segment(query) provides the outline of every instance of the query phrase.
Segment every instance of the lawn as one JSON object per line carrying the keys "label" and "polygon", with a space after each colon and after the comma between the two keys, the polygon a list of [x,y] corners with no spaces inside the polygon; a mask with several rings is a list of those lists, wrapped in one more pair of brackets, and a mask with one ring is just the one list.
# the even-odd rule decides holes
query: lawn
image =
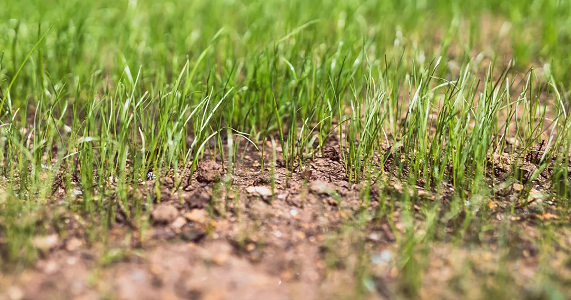
{"label": "lawn", "polygon": [[0,6],[0,300],[39,299],[571,299],[571,98],[571,1],[563,0],[362,0],[183,0],[163,1],[141,0],[4,0]]}

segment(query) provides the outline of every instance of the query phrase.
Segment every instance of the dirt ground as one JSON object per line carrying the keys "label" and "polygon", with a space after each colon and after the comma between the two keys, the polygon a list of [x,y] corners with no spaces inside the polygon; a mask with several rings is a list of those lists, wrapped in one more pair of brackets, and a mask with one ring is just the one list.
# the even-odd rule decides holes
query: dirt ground
{"label": "dirt ground", "polygon": [[[0,299],[325,299],[396,299],[409,296],[400,279],[404,270],[398,259],[400,249],[398,239],[405,230],[399,216],[402,210],[398,202],[393,202],[392,225],[385,219],[357,222],[363,211],[376,212],[382,199],[390,199],[390,193],[402,193],[402,187],[396,180],[383,190],[387,197],[371,190],[370,202],[362,203],[363,184],[350,184],[335,143],[324,148],[323,154],[307,160],[303,170],[296,170],[289,179],[282,162],[278,160],[275,169],[275,192],[271,190],[270,167],[261,175],[259,153],[249,150],[236,168],[230,191],[220,181],[225,175],[220,163],[207,159],[201,163],[190,186],[175,192],[173,179],[165,175],[143,182],[132,193],[143,194],[153,189],[156,179],[161,181],[160,203],[155,203],[149,215],[149,228],[135,228],[119,210],[117,220],[107,234],[106,251],[100,243],[89,244],[81,217],[69,213],[64,221],[69,227],[65,234],[54,231],[34,240],[44,251],[33,267],[0,276]],[[476,283],[493,289],[501,252],[494,244],[499,235],[493,223],[480,242],[466,247],[460,246],[451,239],[439,239],[420,250],[429,253],[430,260],[419,263],[418,268],[431,270],[422,277],[416,297],[428,299],[454,299],[461,295],[467,299],[481,298],[484,290],[469,288]],[[544,210],[539,214],[526,208],[515,212],[510,218],[514,218],[513,252],[505,266],[516,289],[527,286],[528,282],[536,280],[535,274],[540,265],[537,246],[538,227],[541,222],[568,222]],[[562,277],[571,278],[567,255],[571,240],[563,238],[560,246],[552,252],[551,266],[558,269]],[[509,207],[500,200],[485,208],[494,220],[501,221]],[[426,229],[420,217],[416,226],[419,233]],[[430,203],[436,200],[428,193],[422,200]],[[556,234],[569,237],[565,228]],[[534,295],[533,287],[524,293]],[[503,172],[499,163],[496,172]],[[364,284],[356,283],[363,278]]]}

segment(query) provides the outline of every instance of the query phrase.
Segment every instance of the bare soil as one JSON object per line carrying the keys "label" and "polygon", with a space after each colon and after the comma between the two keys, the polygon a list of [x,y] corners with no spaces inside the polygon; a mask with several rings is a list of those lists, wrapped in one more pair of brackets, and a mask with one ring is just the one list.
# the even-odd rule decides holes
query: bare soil
{"label": "bare soil", "polygon": [[[64,233],[54,229],[36,239],[37,246],[43,249],[41,256],[32,267],[0,275],[0,299],[344,299],[355,299],[359,294],[364,299],[389,299],[413,297],[403,279],[410,277],[399,258],[405,229],[401,216],[406,208],[390,197],[407,192],[395,178],[388,178],[371,190],[370,201],[363,201],[363,184],[349,183],[336,142],[331,142],[320,155],[307,159],[305,167],[296,169],[290,176],[278,159],[275,170],[275,191],[271,189],[271,168],[260,174],[260,158],[257,151],[249,149],[236,167],[230,190],[225,187],[226,174],[218,159],[207,159],[201,163],[190,185],[176,192],[173,177],[161,176],[141,183],[131,191],[132,197],[142,197],[154,190],[155,180],[160,180],[160,196],[148,210],[150,228],[136,228],[119,206],[117,219],[105,234],[106,246],[92,240],[81,217],[70,212],[62,215],[69,227]],[[418,248],[431,259],[418,262],[417,271],[427,270],[420,280],[416,297],[430,299],[482,298],[486,290],[472,286],[513,290],[515,294],[542,295],[528,283],[538,280],[535,275],[539,267],[538,228],[546,223],[568,224],[570,219],[562,220],[553,211],[557,204],[540,197],[542,186],[538,181],[535,201],[540,206],[535,211],[529,206],[513,210],[514,185],[499,192],[507,193],[480,209],[493,216],[494,223],[483,233],[465,231],[465,237],[459,239],[453,235],[457,224],[450,224],[450,235],[436,238],[434,242]],[[542,253],[553,256],[549,264],[560,278],[571,278],[568,256],[571,245],[568,228],[562,224],[556,233],[560,246]],[[437,201],[447,201],[419,188],[420,201],[412,207],[417,233],[425,232],[423,209]],[[510,254],[498,250],[499,228],[506,216],[514,221],[508,241]],[[493,278],[504,271],[510,274],[511,287],[496,287]],[[374,217],[382,200],[388,202],[389,213],[379,218]],[[499,156],[496,176],[506,172]],[[503,271],[498,269],[498,261],[507,256]],[[358,220],[367,215],[371,217],[363,222]]]}

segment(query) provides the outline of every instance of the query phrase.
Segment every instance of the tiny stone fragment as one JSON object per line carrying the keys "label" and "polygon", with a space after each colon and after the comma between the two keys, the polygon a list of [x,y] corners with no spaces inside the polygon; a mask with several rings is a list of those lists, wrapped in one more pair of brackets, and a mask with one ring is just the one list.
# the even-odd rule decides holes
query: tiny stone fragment
{"label": "tiny stone fragment", "polygon": [[273,194],[270,188],[269,188],[265,186],[249,186],[251,187],[247,187],[246,190],[250,195],[259,196],[263,197],[263,198],[267,197],[271,197]]}
{"label": "tiny stone fragment", "polygon": [[201,224],[205,224],[207,219],[207,213],[205,210],[201,209],[195,209],[185,214],[184,217],[189,221],[196,222],[194,223]]}
{"label": "tiny stone fragment", "polygon": [[334,185],[320,180],[315,180],[310,183],[309,188],[310,191],[316,194],[331,194],[336,192],[336,189]]}
{"label": "tiny stone fragment", "polygon": [[152,212],[151,216],[155,223],[160,224],[168,224],[175,220],[178,215],[178,210],[173,206],[169,204],[159,204]]}
{"label": "tiny stone fragment", "polygon": [[216,255],[211,259],[213,260],[211,261],[220,266],[224,265],[228,262],[230,258],[228,254],[224,253],[221,253]]}
{"label": "tiny stone fragment", "polygon": [[70,238],[66,243],[66,250],[70,251],[74,251],[78,249],[82,246],[83,243],[79,239],[75,238]]}
{"label": "tiny stone fragment", "polygon": [[180,229],[181,228],[188,223],[187,222],[184,217],[178,217],[171,225],[172,228],[176,230]]}
{"label": "tiny stone fragment", "polygon": [[59,243],[59,236],[56,234],[50,234],[52,235],[45,236],[35,237],[32,241],[33,246],[38,249],[42,251],[48,251],[55,248]]}
{"label": "tiny stone fragment", "polygon": [[523,185],[518,183],[514,183],[513,186],[514,191],[522,191],[523,189]]}
{"label": "tiny stone fragment", "polygon": [[21,288],[14,286],[13,286],[9,288],[8,293],[8,298],[12,300],[20,300],[24,298],[24,292]]}

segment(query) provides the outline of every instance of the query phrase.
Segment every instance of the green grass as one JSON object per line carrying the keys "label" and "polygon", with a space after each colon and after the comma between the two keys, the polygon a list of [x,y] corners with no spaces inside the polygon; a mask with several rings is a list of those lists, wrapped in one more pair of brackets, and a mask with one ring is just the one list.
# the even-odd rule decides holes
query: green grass
{"label": "green grass", "polygon": [[[220,156],[229,177],[244,155],[240,145],[252,145],[272,161],[261,161],[260,171],[270,166],[273,175],[277,159],[283,161],[290,174],[303,170],[308,158],[319,155],[330,137],[336,137],[349,182],[380,190],[383,200],[377,211],[353,225],[363,229],[379,218],[397,224],[390,216],[398,205],[407,224],[397,242],[403,254],[398,263],[405,295],[417,295],[428,263],[431,244],[446,241],[460,248],[471,242],[483,243],[483,235],[492,230],[508,236],[514,225],[506,221],[501,229],[490,229],[493,219],[488,203],[497,200],[496,154],[509,153],[509,168],[501,179],[509,185],[520,182],[525,187],[512,200],[511,215],[519,204],[527,208],[529,192],[538,185],[558,204],[556,213],[563,219],[569,214],[571,191],[569,164],[571,137],[568,90],[571,86],[571,1],[462,1],[458,0],[414,1],[286,1],[180,0],[169,2],[144,0],[116,1],[44,1],[6,0],[0,12],[0,188],[0,265],[27,265],[39,256],[30,239],[58,222],[55,213],[68,210],[85,218],[91,243],[98,243],[114,219],[120,202],[136,228],[145,228],[147,208],[160,193],[159,179],[146,197],[131,197],[130,187],[146,180],[149,169],[160,177],[172,173],[178,189],[190,184],[182,176],[186,170],[194,172],[204,155]],[[550,232],[559,230],[555,225],[542,225],[538,244],[543,252],[556,247]],[[385,195],[392,177],[402,182],[405,192],[396,196]],[[548,263],[540,271],[541,287],[555,286]],[[360,263],[355,276],[369,285],[366,263]],[[420,201],[419,189],[436,196],[437,202]],[[536,168],[526,173],[521,166],[532,157]],[[57,199],[53,185],[66,189],[66,197]],[[501,298],[503,290],[490,286],[490,294]],[[224,183],[228,195],[232,188],[229,178]],[[369,194],[364,192],[363,203],[370,204]],[[498,278],[510,283],[509,273]],[[510,248],[498,238],[498,247]],[[416,204],[422,205],[420,212],[413,212]],[[417,232],[421,221],[424,234]]]}

